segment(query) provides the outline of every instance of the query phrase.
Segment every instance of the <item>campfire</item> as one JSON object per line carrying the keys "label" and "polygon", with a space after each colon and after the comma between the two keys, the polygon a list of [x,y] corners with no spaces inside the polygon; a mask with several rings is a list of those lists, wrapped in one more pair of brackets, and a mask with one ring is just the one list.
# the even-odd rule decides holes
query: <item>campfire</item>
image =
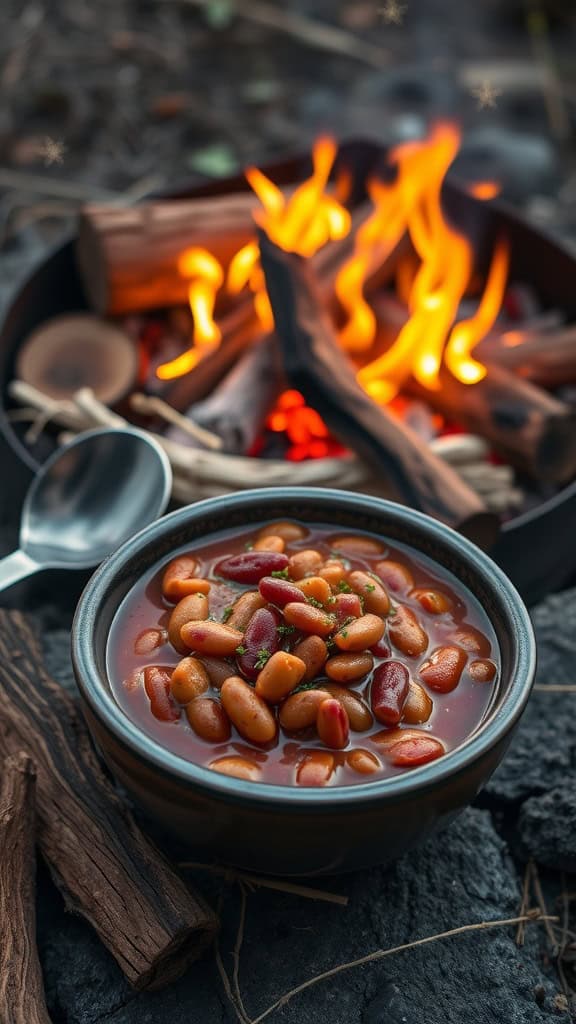
{"label": "campfire", "polygon": [[[342,486],[395,497],[444,520],[488,546],[495,538],[498,522],[527,507],[543,484],[549,489],[571,480],[576,470],[576,413],[565,388],[576,378],[575,336],[558,311],[542,308],[529,280],[514,278],[510,239],[504,230],[480,242],[474,216],[462,224],[445,207],[445,179],[458,152],[460,135],[454,124],[438,124],[425,140],[398,145],[375,170],[342,161],[335,141],[323,137],[313,146],[311,171],[281,183],[254,167],[245,172],[248,188],[190,198],[150,200],[130,208],[91,205],[82,213],[76,257],[93,315],[62,316],[38,328],[21,348],[11,392],[18,402],[41,413],[40,428],[51,420],[71,430],[128,419],[159,435],[174,467],[174,498],[182,501],[253,485],[292,483]],[[496,182],[480,181],[467,188],[478,211],[499,194]]]}

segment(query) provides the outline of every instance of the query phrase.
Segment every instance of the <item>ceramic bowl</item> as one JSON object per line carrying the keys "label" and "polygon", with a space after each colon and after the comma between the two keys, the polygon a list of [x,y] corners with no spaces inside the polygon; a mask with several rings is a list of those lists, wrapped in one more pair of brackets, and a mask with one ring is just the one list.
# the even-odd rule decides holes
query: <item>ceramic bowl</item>
{"label": "ceramic bowl", "polygon": [[[89,728],[112,773],[142,809],[193,848],[195,859],[213,859],[254,871],[288,876],[333,874],[391,861],[447,823],[472,800],[501,761],[529,697],[535,670],[535,643],[529,616],[513,585],[489,557],[452,530],[404,506],[351,493],[311,488],[260,489],[208,500],[177,511],[152,524],[118,550],[94,574],[80,599],[71,636],[74,668]],[[218,774],[170,753],[128,719],[111,692],[106,670],[106,646],[110,627],[119,603],[148,569],[169,559],[174,550],[201,540],[220,530],[245,528],[277,518],[295,518],[351,530],[362,529],[405,544],[429,557],[455,575],[483,606],[497,635],[502,665],[498,691],[482,724],[462,744],[437,761],[394,777],[346,787],[307,789],[248,782]]]}

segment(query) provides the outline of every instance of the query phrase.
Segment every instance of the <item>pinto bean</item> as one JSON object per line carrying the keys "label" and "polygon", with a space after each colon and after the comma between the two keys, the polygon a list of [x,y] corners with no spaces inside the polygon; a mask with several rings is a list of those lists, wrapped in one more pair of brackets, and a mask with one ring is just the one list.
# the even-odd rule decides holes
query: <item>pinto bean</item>
{"label": "pinto bean", "polygon": [[304,539],[309,533],[308,529],[302,525],[298,523],[290,521],[279,521],[268,524],[259,531],[257,535],[258,540],[270,536],[276,536],[280,537],[287,543],[295,542]]}
{"label": "pinto bean", "polygon": [[362,557],[383,554],[385,548],[381,541],[366,535],[359,534],[355,535],[342,535],[330,540],[330,543],[334,550],[341,551],[347,555]]}
{"label": "pinto bean", "polygon": [[368,573],[358,570],[348,573],[348,581],[353,591],[363,599],[365,612],[383,616],[388,614],[390,607],[390,600],[384,587],[381,583]]}
{"label": "pinto bean", "polygon": [[374,674],[371,686],[371,705],[372,711],[379,722],[386,725],[393,726],[398,724],[402,717],[402,713],[409,691],[409,674],[407,668],[401,663],[397,661],[387,661],[377,667]]}
{"label": "pinto bean", "polygon": [[282,651],[277,651],[269,659],[257,676],[255,687],[255,692],[269,703],[278,704],[294,689],[299,685],[305,675],[306,667],[305,662],[292,654]]}
{"label": "pinto bean", "polygon": [[293,654],[304,662],[306,668],[304,680],[308,682],[315,678],[322,671],[328,655],[328,649],[324,640],[320,636],[312,635],[307,637],[298,643],[293,650]]}
{"label": "pinto bean", "polygon": [[481,683],[491,682],[496,677],[497,667],[493,662],[487,659],[475,660],[471,662],[468,668],[469,673],[474,682]]}
{"label": "pinto bean", "polygon": [[244,636],[241,632],[221,623],[210,621],[187,622],[181,629],[182,640],[186,647],[201,654],[213,655],[217,657],[226,657],[234,654],[238,646],[243,642]]}
{"label": "pinto bean", "polygon": [[134,645],[134,653],[138,655],[150,654],[153,650],[157,649],[165,644],[168,638],[166,630],[158,628],[149,628],[142,631],[136,638]]}
{"label": "pinto bean", "polygon": [[446,693],[455,689],[458,684],[467,659],[465,651],[456,646],[442,646],[434,650],[426,661],[420,666],[419,673],[421,679],[430,687],[436,691]]}
{"label": "pinto bean", "polygon": [[255,612],[247,627],[241,643],[241,651],[237,658],[237,664],[241,673],[251,680],[255,680],[262,665],[262,652],[268,657],[275,653],[279,645],[279,637],[277,629],[280,618],[278,613],[268,608],[261,608]]}
{"label": "pinto bean", "polygon": [[396,727],[382,730],[371,735],[370,739],[383,753],[388,754],[394,745],[402,741],[409,739],[418,739],[429,734],[417,729],[409,729],[402,727]]}
{"label": "pinto bean", "polygon": [[280,608],[284,608],[286,604],[296,602],[304,603],[306,599],[304,594],[296,584],[284,579],[267,576],[260,580],[259,589],[262,598]]}
{"label": "pinto bean", "polygon": [[254,762],[244,757],[231,755],[217,759],[209,763],[208,767],[213,771],[244,780],[251,781],[258,781],[261,775],[261,767]]}
{"label": "pinto bean", "polygon": [[270,551],[283,553],[285,549],[285,541],[281,536],[268,535],[256,540],[253,546],[253,550],[258,551]]}
{"label": "pinto bean", "polygon": [[420,736],[422,737],[404,739],[392,746],[389,756],[390,760],[394,766],[407,768],[420,766],[428,763],[445,754],[445,746],[438,740],[429,736]]}
{"label": "pinto bean", "polygon": [[315,574],[317,570],[321,567],[324,560],[321,554],[316,549],[304,549],[291,556],[288,568],[290,577],[294,580],[298,581],[309,575]]}
{"label": "pinto bean", "polygon": [[306,634],[313,634],[324,637],[329,635],[335,629],[335,621],[334,617],[321,610],[305,603],[290,603],[284,609],[284,617],[287,623]]}
{"label": "pinto bean", "polygon": [[334,605],[332,607],[336,618],[336,622],[338,627],[342,626],[351,619],[361,617],[362,613],[362,608],[360,600],[357,594],[351,593],[339,593],[335,596]]}
{"label": "pinto bean", "polygon": [[329,678],[339,683],[348,684],[362,678],[372,670],[374,664],[374,660],[372,655],[366,652],[353,652],[349,653],[336,655],[328,659],[326,663],[325,670]]}
{"label": "pinto bean", "polygon": [[327,581],[319,576],[311,576],[300,581],[296,585],[302,592],[307,599],[311,599],[325,606],[332,596],[330,587]]}
{"label": "pinto bean", "polygon": [[219,575],[239,583],[252,584],[258,583],[263,577],[269,575],[273,572],[284,570],[288,565],[288,558],[284,553],[276,552],[256,551],[252,550],[228,557],[220,561],[215,568],[215,572]]}
{"label": "pinto bean", "polygon": [[335,759],[330,753],[316,750],[312,750],[304,756],[298,767],[296,775],[296,781],[299,786],[316,787],[325,786],[329,781],[334,770],[335,764]]}
{"label": "pinto bean", "polygon": [[170,686],[172,695],[180,704],[186,704],[206,691],[210,685],[209,677],[205,667],[198,659],[191,657],[185,657],[178,664],[172,673]]}
{"label": "pinto bean", "polygon": [[347,714],[351,729],[357,732],[361,732],[365,731],[371,727],[373,723],[373,718],[370,711],[358,694],[343,687],[330,683],[319,683],[319,687],[321,686],[325,691],[340,702]]}
{"label": "pinto bean", "polygon": [[347,745],[349,736],[349,721],[347,713],[340,701],[334,698],[328,697],[319,705],[316,722],[316,726],[319,737],[326,746],[335,749],[342,749]]}
{"label": "pinto bean", "polygon": [[372,614],[367,614],[356,619],[341,629],[335,636],[335,642],[338,648],[344,651],[362,651],[376,643],[381,639],[385,628],[384,623],[380,617]]}
{"label": "pinto bean", "polygon": [[324,565],[318,570],[318,575],[327,581],[331,588],[336,589],[339,583],[343,582],[346,578],[347,570],[343,563],[339,560],[331,559],[326,561]]}
{"label": "pinto bean", "polygon": [[422,686],[410,679],[408,696],[404,705],[402,716],[402,721],[412,724],[421,724],[426,722],[430,718],[433,708],[433,702]]}
{"label": "pinto bean", "polygon": [[186,713],[190,726],[197,735],[206,742],[215,743],[225,742],[230,738],[231,732],[230,722],[221,704],[215,699],[204,697],[198,697],[187,705]]}
{"label": "pinto bean", "polygon": [[279,719],[281,727],[289,732],[297,732],[304,729],[316,724],[318,709],[321,703],[326,700],[327,694],[325,690],[317,689],[310,689],[301,691],[288,697],[279,708]]}
{"label": "pinto bean", "polygon": [[389,636],[392,643],[395,647],[407,656],[417,656],[423,654],[428,645],[428,636],[420,624],[413,610],[405,605],[398,605],[390,619],[389,630]]}
{"label": "pinto bean", "polygon": [[189,581],[195,578],[198,566],[197,558],[190,554],[184,554],[176,557],[169,562],[164,571],[162,581],[162,593],[166,600],[175,603],[188,594],[197,592],[187,586]]}
{"label": "pinto bean", "polygon": [[199,659],[206,670],[212,687],[216,689],[220,689],[224,681],[228,678],[236,674],[236,668],[229,662],[224,659],[204,655]]}
{"label": "pinto bean", "polygon": [[228,679],[223,683],[221,690],[221,700],[225,711],[239,733],[248,741],[256,745],[268,744],[275,739],[277,730],[275,717],[264,700],[255,693],[254,689],[239,677],[235,676]]}
{"label": "pinto bean", "polygon": [[391,560],[384,560],[376,564],[376,572],[388,589],[400,594],[407,594],[414,586],[414,579],[410,570],[404,564]]}
{"label": "pinto bean", "polygon": [[180,710],[170,694],[170,670],[157,666],[148,666],[144,671],[144,687],[150,702],[150,709],[155,718],[161,721],[174,722],[180,717]]}
{"label": "pinto bean", "polygon": [[382,764],[375,754],[362,748],[358,748],[349,752],[346,757],[347,765],[355,772],[366,775],[373,774],[382,768]]}
{"label": "pinto bean", "polygon": [[433,615],[439,615],[450,611],[453,607],[453,603],[452,599],[442,592],[434,589],[420,588],[416,588],[411,592],[410,596],[415,599],[426,612]]}
{"label": "pinto bean", "polygon": [[264,607],[266,602],[259,591],[247,591],[240,595],[234,604],[232,609],[232,613],[225,623],[230,627],[242,631],[246,629],[252,617],[258,609]]}
{"label": "pinto bean", "polygon": [[467,653],[476,655],[481,658],[489,658],[491,651],[491,644],[488,638],[479,630],[474,627],[467,624],[462,624],[450,635],[451,642],[464,649]]}
{"label": "pinto bean", "polygon": [[208,598],[201,594],[192,594],[181,599],[171,613],[168,625],[168,634],[170,642],[177,651],[182,654],[188,653],[189,647],[183,639],[181,633],[182,627],[187,623],[207,620],[209,613],[209,605]]}

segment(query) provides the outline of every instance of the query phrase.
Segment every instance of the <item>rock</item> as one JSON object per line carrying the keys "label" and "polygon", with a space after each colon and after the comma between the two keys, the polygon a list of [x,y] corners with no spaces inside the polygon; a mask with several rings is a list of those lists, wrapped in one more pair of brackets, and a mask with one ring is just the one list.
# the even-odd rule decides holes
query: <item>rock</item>
{"label": "rock", "polygon": [[541,796],[534,797],[526,801],[521,808],[518,825],[519,836],[524,852],[546,867],[569,872],[576,872],[576,774],[567,778],[565,784]]}

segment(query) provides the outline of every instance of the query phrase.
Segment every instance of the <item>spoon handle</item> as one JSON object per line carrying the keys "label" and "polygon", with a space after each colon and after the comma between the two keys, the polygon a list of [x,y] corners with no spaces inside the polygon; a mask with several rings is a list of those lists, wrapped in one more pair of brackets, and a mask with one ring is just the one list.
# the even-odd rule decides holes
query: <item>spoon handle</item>
{"label": "spoon handle", "polygon": [[21,580],[37,572],[41,567],[22,550],[17,550],[0,560],[0,592]]}

